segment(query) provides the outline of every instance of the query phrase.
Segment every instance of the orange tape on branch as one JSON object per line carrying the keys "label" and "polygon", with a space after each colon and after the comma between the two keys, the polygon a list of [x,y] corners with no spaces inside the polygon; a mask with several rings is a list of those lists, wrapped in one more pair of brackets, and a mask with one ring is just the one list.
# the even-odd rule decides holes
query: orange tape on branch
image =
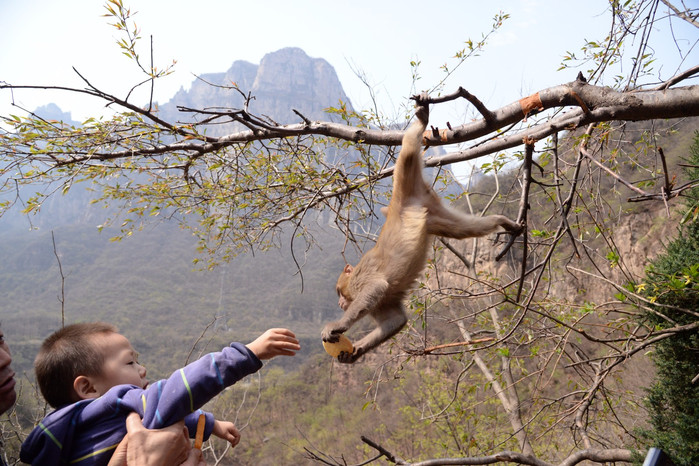
{"label": "orange tape on branch", "polygon": [[525,118],[530,114],[539,112],[539,111],[543,110],[543,105],[538,92],[537,93],[521,99],[519,100],[522,112]]}

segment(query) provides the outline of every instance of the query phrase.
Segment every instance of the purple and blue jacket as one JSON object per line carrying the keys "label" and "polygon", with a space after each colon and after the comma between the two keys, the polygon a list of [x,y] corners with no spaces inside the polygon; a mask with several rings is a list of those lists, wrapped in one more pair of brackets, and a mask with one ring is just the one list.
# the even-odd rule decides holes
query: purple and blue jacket
{"label": "purple and blue jacket", "polygon": [[[118,444],[126,434],[126,417],[132,412],[137,412],[141,417],[146,428],[160,428],[168,426],[184,418],[191,437],[194,437],[201,407],[227,387],[260,369],[263,363],[244,344],[233,343],[219,352],[211,353],[175,372],[168,378],[149,385],[145,390],[132,385],[119,385],[112,388],[101,397],[82,401],[62,407],[50,413],[30,434],[22,444],[20,458],[22,462],[42,466],[74,464],[79,466],[106,465]],[[214,419],[210,413],[204,413],[206,417],[205,439],[209,437],[213,429]]]}

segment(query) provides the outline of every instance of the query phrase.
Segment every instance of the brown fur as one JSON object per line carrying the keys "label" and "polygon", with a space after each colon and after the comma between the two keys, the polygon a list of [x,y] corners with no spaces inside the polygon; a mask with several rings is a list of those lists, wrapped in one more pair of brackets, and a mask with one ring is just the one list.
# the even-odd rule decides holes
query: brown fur
{"label": "brown fur", "polygon": [[339,321],[327,323],[322,332],[323,341],[334,342],[355,323],[368,314],[376,321],[376,328],[354,345],[354,353],[340,353],[338,360],[344,363],[353,363],[363,354],[377,346],[400,331],[408,320],[403,307],[403,301],[426,264],[428,248],[433,235],[460,239],[486,235],[502,227],[509,232],[518,233],[521,229],[520,225],[501,215],[478,217],[456,212],[444,205],[431,187],[425,183],[422,176],[423,162],[421,154],[422,136],[427,126],[429,113],[427,105],[419,97],[416,118],[403,137],[401,150],[394,170],[392,198],[386,211],[386,221],[373,248],[366,253],[355,267],[347,265],[338,279],[337,286],[340,307],[344,310],[344,315]]}

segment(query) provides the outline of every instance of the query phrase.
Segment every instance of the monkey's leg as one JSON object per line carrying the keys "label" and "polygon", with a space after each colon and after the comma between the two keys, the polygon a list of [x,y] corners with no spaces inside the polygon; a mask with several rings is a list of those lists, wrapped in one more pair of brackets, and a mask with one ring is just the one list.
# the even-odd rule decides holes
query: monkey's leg
{"label": "monkey's leg", "polygon": [[[394,168],[393,179],[392,202],[397,202],[400,206],[404,203],[417,192],[422,191],[424,184],[422,173],[424,166],[422,155],[422,136],[427,126],[429,114],[429,110],[427,105],[418,105],[416,112],[416,119],[408,128],[403,137],[400,152]],[[427,97],[426,92],[423,97]]]}
{"label": "monkey's leg", "polygon": [[498,230],[499,226],[507,231],[513,233],[518,233],[523,228],[519,224],[502,215],[493,215],[482,217],[470,215],[453,210],[448,207],[443,205],[435,193],[431,193],[431,198],[428,204],[427,230],[429,234],[445,237],[460,239],[466,238],[483,236]]}

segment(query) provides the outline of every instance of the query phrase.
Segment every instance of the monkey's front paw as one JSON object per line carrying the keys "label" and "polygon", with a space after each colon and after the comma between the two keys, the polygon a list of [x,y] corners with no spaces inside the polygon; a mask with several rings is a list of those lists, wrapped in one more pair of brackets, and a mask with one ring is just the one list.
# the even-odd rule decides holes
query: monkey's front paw
{"label": "monkey's front paw", "polygon": [[339,341],[340,335],[347,331],[347,327],[342,325],[338,322],[333,322],[326,324],[321,333],[322,340],[327,342],[334,343]]}

